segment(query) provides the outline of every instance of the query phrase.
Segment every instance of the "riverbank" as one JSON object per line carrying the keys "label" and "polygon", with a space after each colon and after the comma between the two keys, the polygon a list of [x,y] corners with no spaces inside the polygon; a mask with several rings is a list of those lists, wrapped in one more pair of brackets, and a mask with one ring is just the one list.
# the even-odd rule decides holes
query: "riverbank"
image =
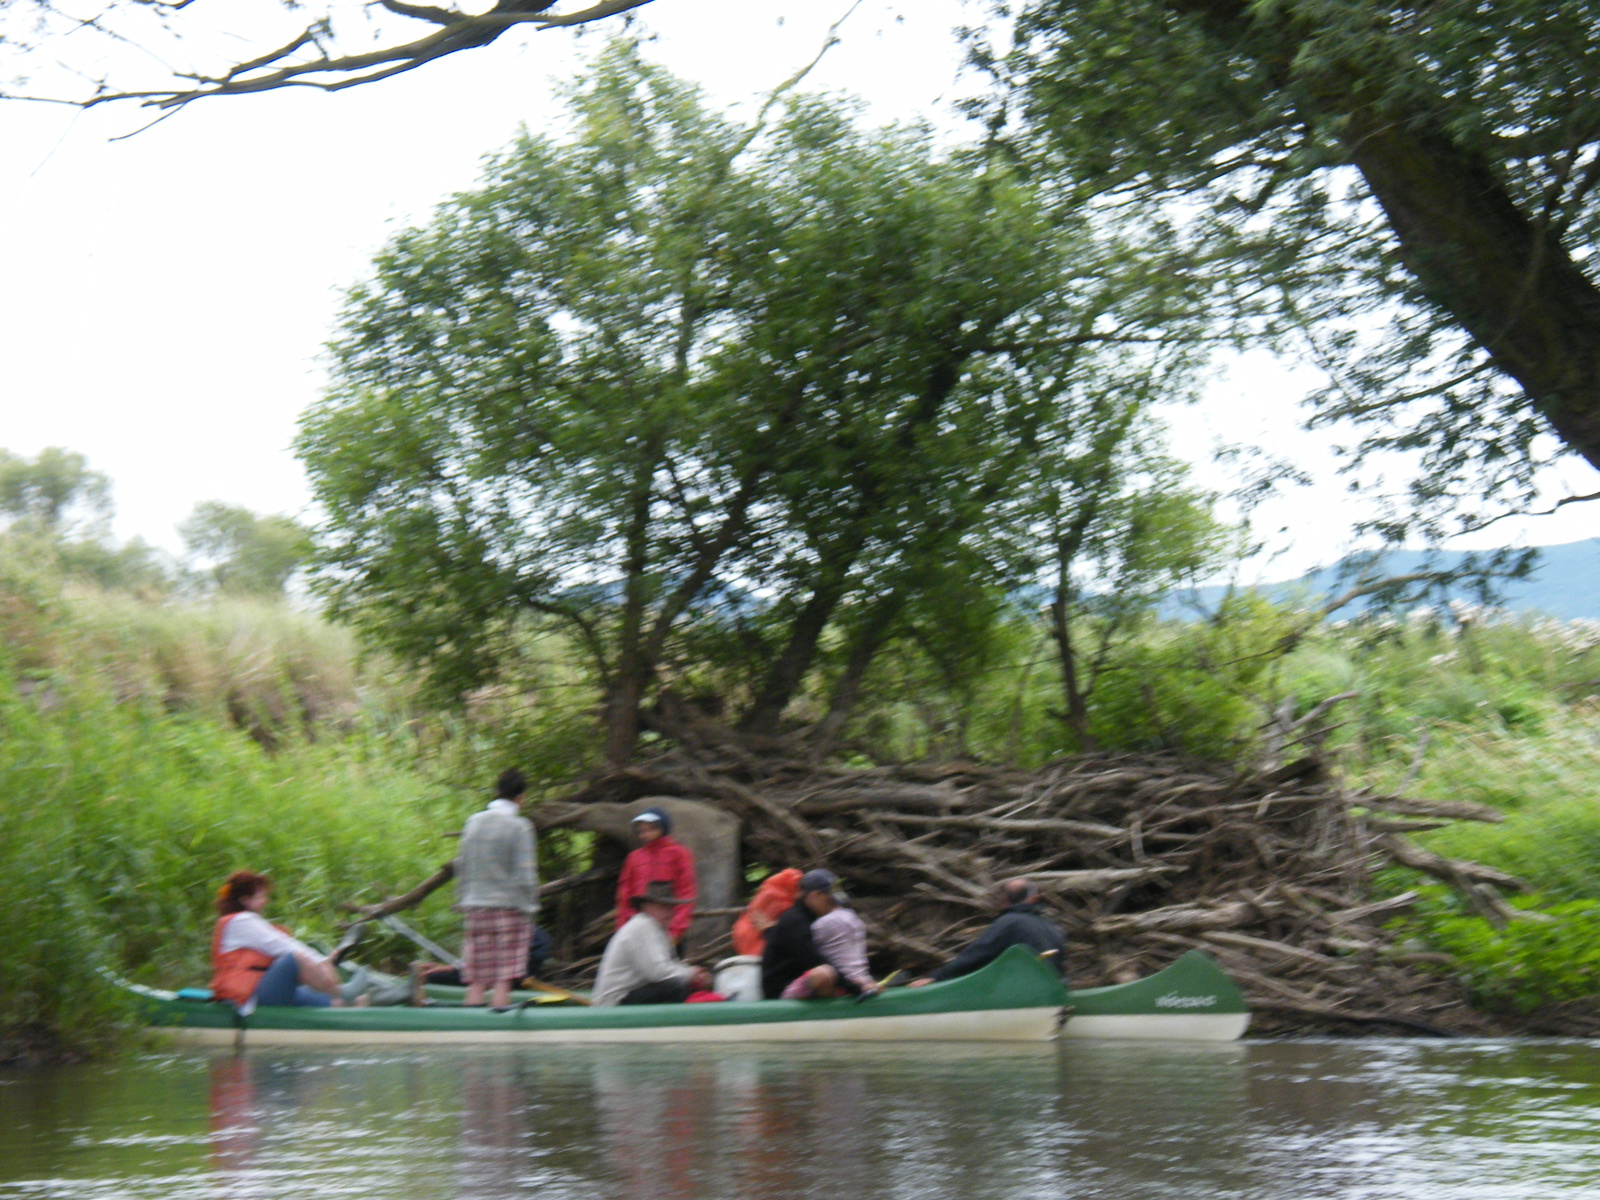
{"label": "riverbank", "polygon": [[[347,636],[313,616],[266,605],[177,606],[93,595],[1,610],[7,661],[0,683],[0,929],[0,1043],[30,1058],[106,1054],[129,1044],[125,1013],[99,968],[165,987],[204,979],[211,890],[227,872],[247,865],[279,879],[274,912],[305,937],[333,942],[344,903],[390,895],[428,875],[443,860],[491,765],[515,759],[547,790],[593,763],[594,735],[581,688],[485,694],[469,712],[423,709],[406,677],[359,661]],[[1226,955],[1260,953],[1243,969],[1293,983],[1295,950],[1333,961],[1332,971],[1359,970],[1365,953],[1400,959],[1452,1006],[1436,1024],[1463,1032],[1594,1034],[1600,978],[1600,814],[1590,797],[1600,793],[1600,714],[1590,686],[1600,674],[1591,632],[1569,626],[1493,623],[1455,632],[1413,625],[1318,630],[1274,669],[1300,714],[1337,689],[1358,693],[1333,713],[1322,751],[1331,782],[1436,803],[1466,799],[1505,818],[1498,824],[1443,823],[1423,813],[1367,816],[1410,824],[1405,835],[1429,852],[1477,862],[1532,886],[1507,902],[1540,915],[1498,926],[1461,891],[1399,866],[1371,877],[1361,900],[1377,904],[1416,893],[1384,922],[1381,952],[1341,944],[1337,930],[1296,941],[1281,924],[1294,904],[1263,875],[1248,897],[1185,897],[1184,904],[1261,903],[1256,925],[1152,930]],[[1104,981],[1144,965],[1110,925],[1164,905],[1130,890],[1072,897],[1060,914],[1072,933],[1079,977]],[[593,848],[583,840],[549,835],[540,844],[546,879],[583,872]],[[911,934],[944,954],[982,922],[972,896],[937,928]],[[1007,767],[1005,723],[973,723],[1001,740],[948,770],[1031,771],[1038,763]],[[436,940],[456,941],[459,922],[440,898],[408,918]],[[1396,1033],[1350,1021],[1285,1023],[1264,1014],[1257,1029]],[[935,883],[902,863],[862,894]],[[753,872],[792,860],[797,848],[751,843]],[[400,939],[371,937],[363,953],[399,964],[413,953]],[[958,892],[984,876],[956,862],[938,890]],[[906,741],[906,710],[889,705],[882,715],[896,745]],[[1201,936],[1232,933],[1288,945],[1278,952]],[[843,770],[874,770],[858,740]],[[904,827],[897,840],[912,845],[933,827]],[[880,947],[905,923],[882,919]],[[1119,818],[1123,851],[1136,843],[1128,822]],[[1012,866],[1037,865],[1044,855],[1019,853]],[[915,817],[963,815],[901,808]],[[1042,869],[1092,869],[1092,861]]]}

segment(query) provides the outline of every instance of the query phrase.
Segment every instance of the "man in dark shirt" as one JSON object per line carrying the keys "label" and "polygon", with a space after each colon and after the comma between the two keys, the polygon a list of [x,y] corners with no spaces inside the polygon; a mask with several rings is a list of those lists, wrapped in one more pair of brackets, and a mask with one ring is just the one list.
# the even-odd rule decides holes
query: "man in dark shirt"
{"label": "man in dark shirt", "polygon": [[1059,928],[1040,912],[1037,889],[1028,879],[1012,879],[1001,886],[1003,911],[977,939],[947,964],[930,975],[911,982],[912,987],[955,978],[975,971],[992,961],[1011,945],[1024,944],[1044,956],[1059,974],[1064,974],[1065,940]]}
{"label": "man in dark shirt", "polygon": [[[765,949],[762,958],[762,982],[764,999],[779,999],[790,983],[806,972],[826,964],[826,960],[816,947],[811,934],[812,922],[836,908],[834,890],[838,878],[826,869],[814,869],[801,878],[798,901],[782,914],[767,933]],[[860,987],[841,976],[837,982],[843,990],[859,994]]]}

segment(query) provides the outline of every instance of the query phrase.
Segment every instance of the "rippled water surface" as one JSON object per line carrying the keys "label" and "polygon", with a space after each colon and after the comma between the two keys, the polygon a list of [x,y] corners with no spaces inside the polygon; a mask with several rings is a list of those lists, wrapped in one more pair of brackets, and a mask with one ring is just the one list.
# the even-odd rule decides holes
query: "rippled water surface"
{"label": "rippled water surface", "polygon": [[940,1047],[480,1049],[415,1052],[267,1051],[149,1057],[118,1064],[0,1074],[0,1197],[409,1197],[836,1198],[1206,1197],[1548,1200],[1600,1196],[1600,1047],[1579,1043],[1366,1043],[1267,1043],[1201,1047],[1094,1044],[1017,1048]]}

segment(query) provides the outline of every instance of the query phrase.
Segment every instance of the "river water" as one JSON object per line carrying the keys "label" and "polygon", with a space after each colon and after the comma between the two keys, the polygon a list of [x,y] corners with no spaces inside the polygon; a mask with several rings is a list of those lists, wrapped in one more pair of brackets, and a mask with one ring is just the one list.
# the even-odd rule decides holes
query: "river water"
{"label": "river water", "polygon": [[993,1049],[973,1046],[548,1048],[400,1051],[267,1050],[148,1056],[120,1063],[0,1073],[0,1198],[423,1198],[790,1198],[1104,1198],[1508,1200],[1600,1196],[1600,1046],[1574,1042],[1308,1041],[1195,1046],[1099,1043]]}

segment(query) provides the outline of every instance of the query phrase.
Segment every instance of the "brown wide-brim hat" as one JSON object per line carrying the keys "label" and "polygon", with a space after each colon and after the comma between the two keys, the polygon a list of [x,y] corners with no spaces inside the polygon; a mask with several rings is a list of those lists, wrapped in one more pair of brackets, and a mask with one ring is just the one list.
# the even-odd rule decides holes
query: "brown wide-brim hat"
{"label": "brown wide-brim hat", "polygon": [[677,898],[669,881],[652,881],[646,885],[644,892],[631,898],[631,903],[637,907],[647,903],[659,903],[677,906],[692,903],[691,900]]}

